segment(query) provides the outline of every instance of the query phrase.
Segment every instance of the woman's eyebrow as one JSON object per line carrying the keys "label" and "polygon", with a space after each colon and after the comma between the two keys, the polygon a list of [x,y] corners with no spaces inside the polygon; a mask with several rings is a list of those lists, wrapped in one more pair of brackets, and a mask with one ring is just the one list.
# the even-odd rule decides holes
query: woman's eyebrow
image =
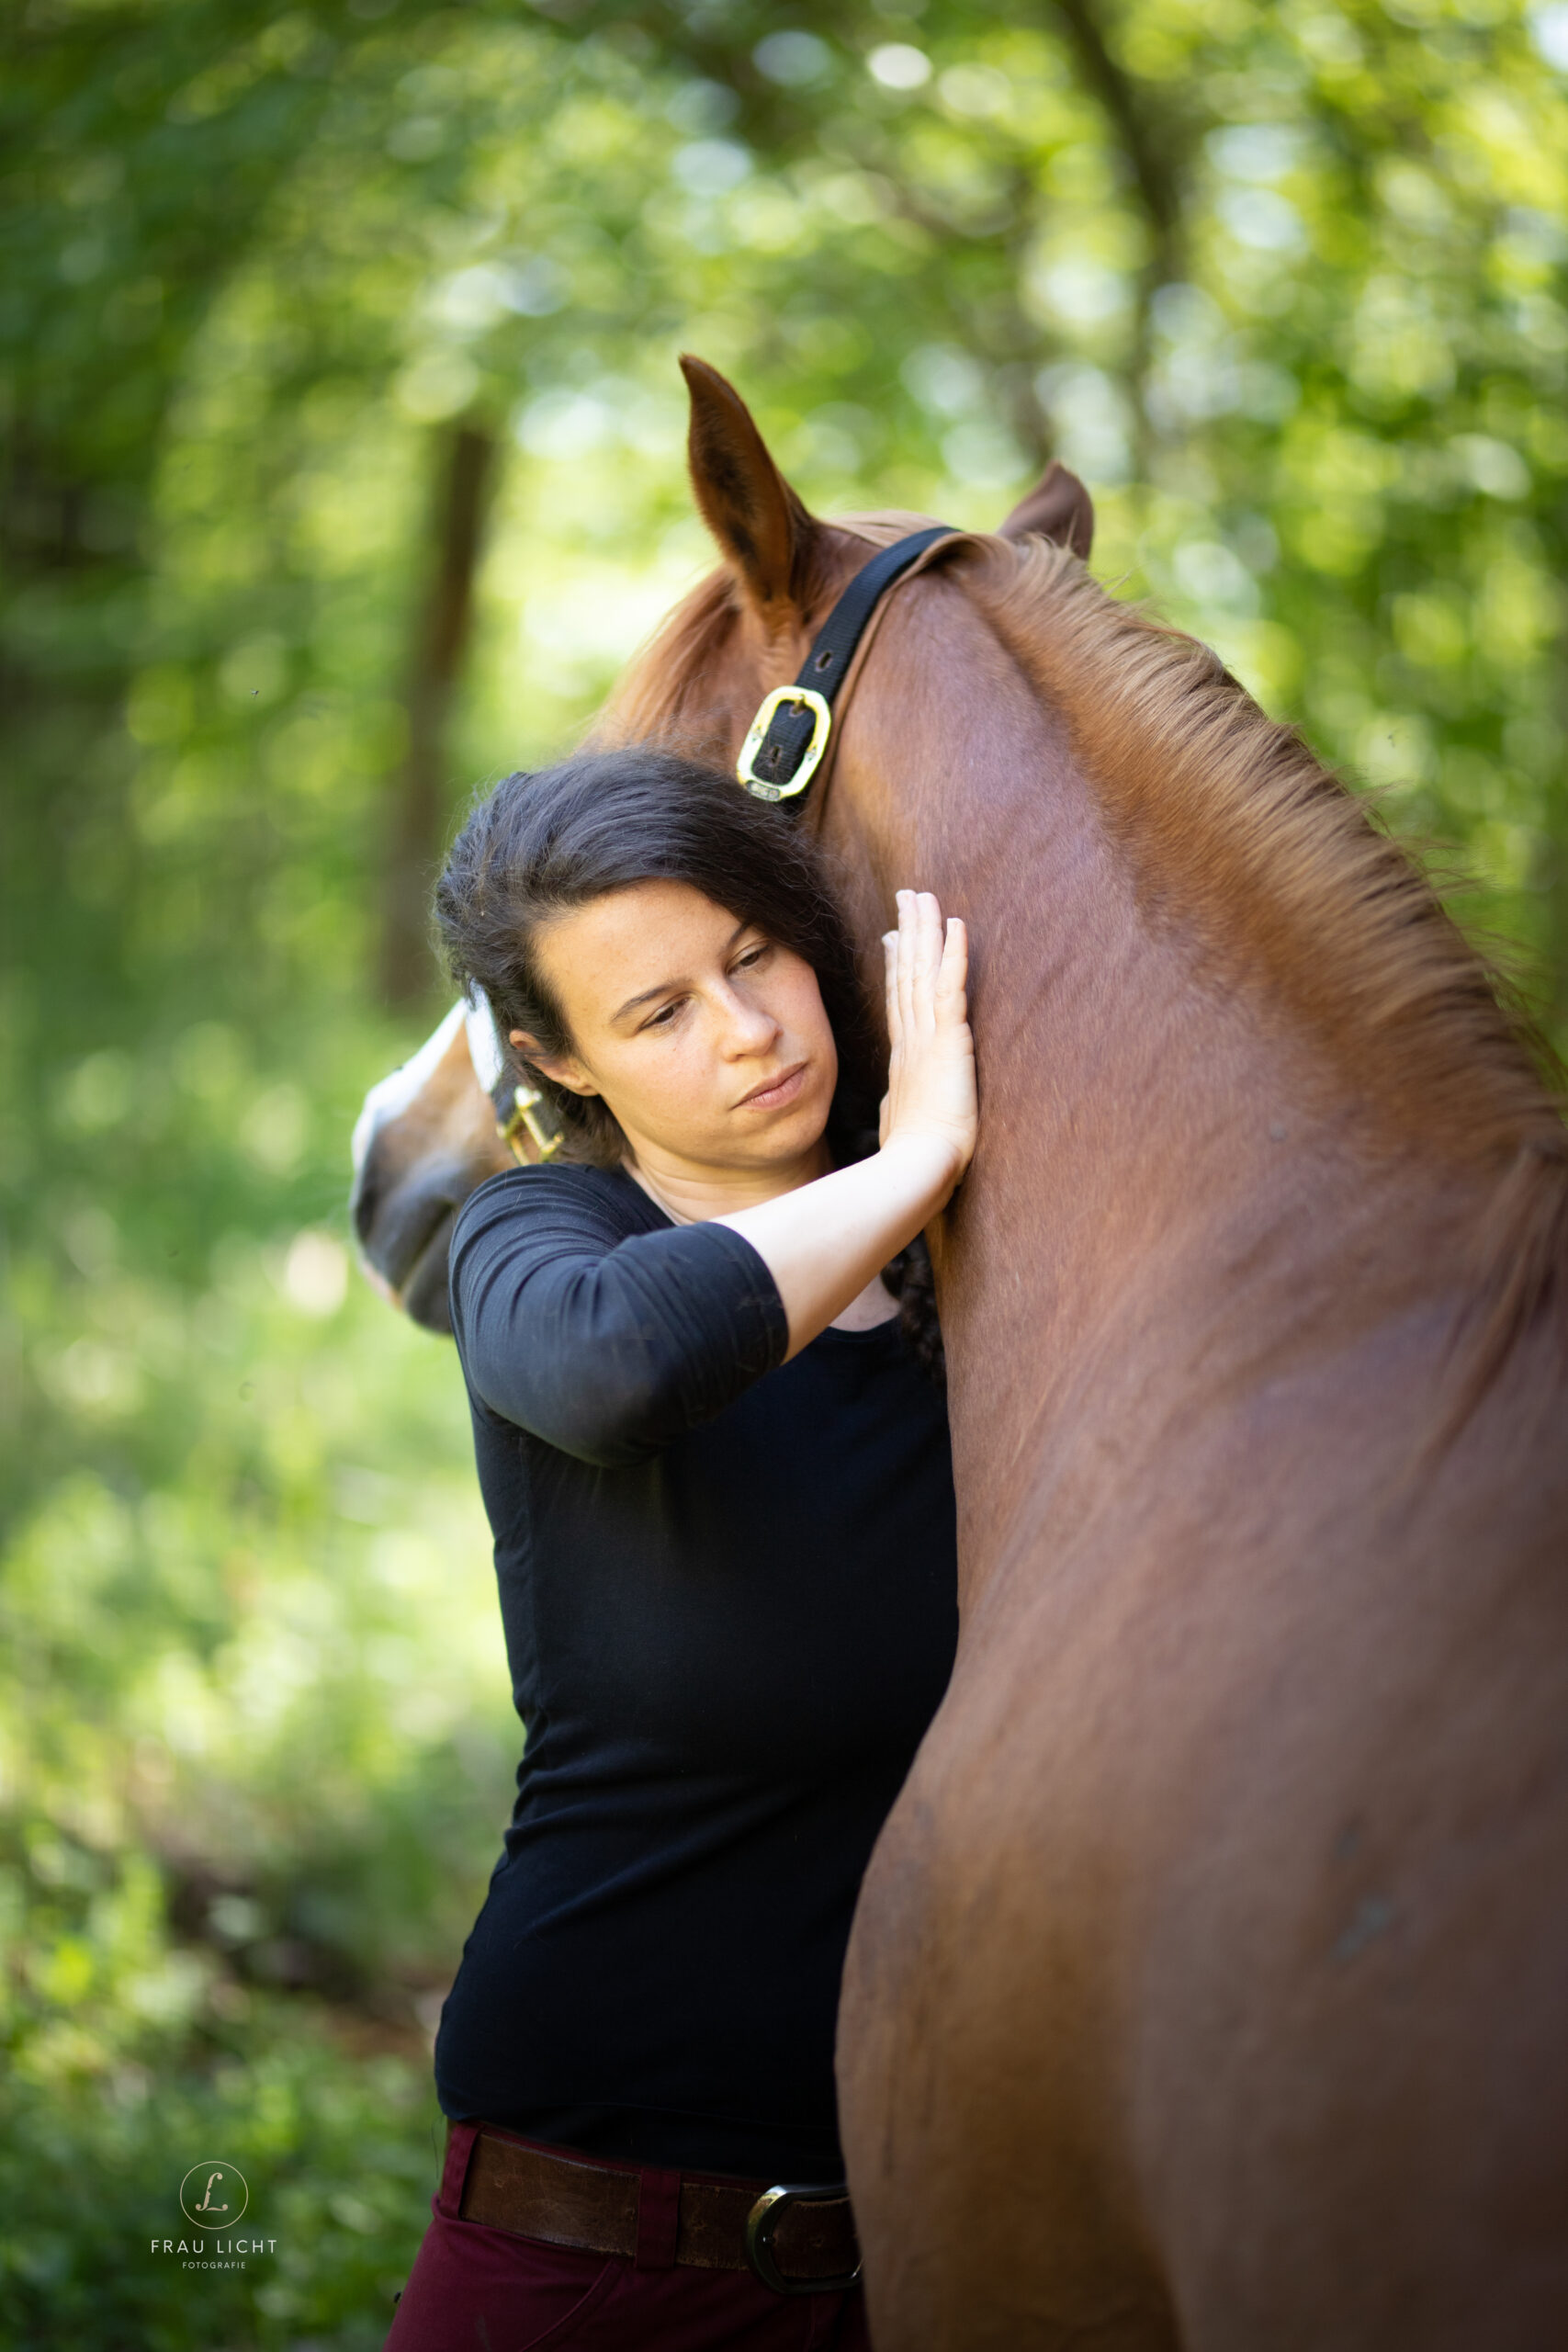
{"label": "woman's eyebrow", "polygon": [[[618,1023],[628,1013],[653,1000],[671,991],[686,988],[691,985],[689,977],[683,976],[663,981],[636,994],[622,1004],[611,1017],[612,1023]],[[753,927],[749,922],[743,921],[738,923],[724,944],[723,952],[727,954],[743,933]]]}

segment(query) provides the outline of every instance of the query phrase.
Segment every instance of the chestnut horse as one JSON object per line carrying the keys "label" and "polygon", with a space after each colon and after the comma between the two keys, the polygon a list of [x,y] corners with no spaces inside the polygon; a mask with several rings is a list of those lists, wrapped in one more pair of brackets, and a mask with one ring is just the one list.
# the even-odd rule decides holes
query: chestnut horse
{"label": "chestnut horse", "polygon": [[[837,865],[874,1001],[879,936],[896,884],[926,886],[970,922],[982,1131],[972,1170],[933,1235],[959,1501],[962,1630],[953,1679],[870,1863],[846,1964],[838,2052],[841,2120],[878,2352],[1544,2352],[1568,2331],[1568,1151],[1529,1041],[1416,871],[1292,733],[1269,722],[1205,648],[1108,597],[1086,573],[1088,500],[1056,469],[997,537],[956,534],[886,599],[807,811]],[[762,695],[793,676],[828,605],[876,545],[928,518],[815,522],[780,477],[741,401],[712,370],[688,362],[695,494],[727,559],[637,660],[601,725],[601,740],[666,740],[732,762]]]}

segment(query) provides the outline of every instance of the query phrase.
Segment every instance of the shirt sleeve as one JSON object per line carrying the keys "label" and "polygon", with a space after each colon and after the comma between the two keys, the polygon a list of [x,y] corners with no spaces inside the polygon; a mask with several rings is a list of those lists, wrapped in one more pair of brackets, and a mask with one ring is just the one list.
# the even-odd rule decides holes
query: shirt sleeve
{"label": "shirt sleeve", "polygon": [[458,1218],[451,1250],[451,1304],[455,1336],[470,1389],[491,1411],[580,1459],[606,1467],[640,1462],[683,1431],[716,1416],[749,1385],[784,1361],[788,1342],[787,1317],[772,1274],[755,1248],[728,1227],[707,1222],[625,1236],[604,1202],[569,1169],[505,1178],[473,1196]]}

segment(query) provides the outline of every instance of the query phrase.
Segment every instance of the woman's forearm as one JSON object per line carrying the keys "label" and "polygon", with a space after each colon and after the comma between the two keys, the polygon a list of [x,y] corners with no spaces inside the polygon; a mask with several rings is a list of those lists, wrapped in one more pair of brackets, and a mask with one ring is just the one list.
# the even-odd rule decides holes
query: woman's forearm
{"label": "woman's forearm", "polygon": [[739,1233],[761,1256],[776,1283],[789,1320],[788,1361],[826,1328],[947,1202],[960,1170],[958,1156],[940,1136],[896,1135],[874,1155],[767,1201],[715,1220]]}
{"label": "woman's forearm", "polygon": [[976,1109],[973,1043],[966,1019],[967,934],[960,919],[944,923],[934,895],[900,890],[897,931],[885,935],[890,1055],[888,1090],[882,1107],[883,1146],[873,1157],[716,1220],[734,1228],[758,1250],[772,1272],[788,1317],[790,1358],[810,1342],[945,1205],[975,1147]]}

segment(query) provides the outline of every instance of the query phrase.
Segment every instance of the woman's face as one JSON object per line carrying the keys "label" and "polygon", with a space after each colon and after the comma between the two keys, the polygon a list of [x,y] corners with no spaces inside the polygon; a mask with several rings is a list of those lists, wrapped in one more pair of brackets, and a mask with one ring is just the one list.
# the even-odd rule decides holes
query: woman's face
{"label": "woman's face", "polygon": [[664,1159],[708,1167],[737,1168],[780,1164],[813,1151],[825,1126],[839,1071],[835,1045],[812,967],[686,884],[659,879],[615,891],[558,918],[541,934],[536,953],[574,1044],[572,1054],[537,1058],[549,1076],[580,1093],[602,1095],[625,1131],[639,1163]]}

